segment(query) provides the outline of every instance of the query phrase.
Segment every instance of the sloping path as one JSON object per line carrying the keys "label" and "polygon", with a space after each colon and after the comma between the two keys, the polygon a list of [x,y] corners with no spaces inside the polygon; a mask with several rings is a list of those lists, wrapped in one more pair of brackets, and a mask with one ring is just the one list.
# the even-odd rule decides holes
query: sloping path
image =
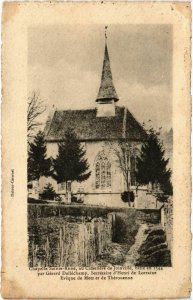
{"label": "sloping path", "polygon": [[144,232],[148,229],[148,225],[146,224],[142,224],[139,228],[138,232],[135,238],[135,242],[131,247],[129,251],[127,253],[125,257],[125,262],[123,266],[133,266],[135,265],[137,260],[139,257],[138,251],[140,247],[145,240],[148,234]]}

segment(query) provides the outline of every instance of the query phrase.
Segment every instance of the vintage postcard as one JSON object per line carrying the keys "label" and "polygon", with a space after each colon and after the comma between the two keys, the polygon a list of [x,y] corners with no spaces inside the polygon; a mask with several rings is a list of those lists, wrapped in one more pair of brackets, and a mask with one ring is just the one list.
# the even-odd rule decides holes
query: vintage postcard
{"label": "vintage postcard", "polygon": [[158,2],[101,2],[5,2],[3,7],[2,30],[2,174],[3,179],[2,194],[3,221],[2,226],[2,296],[6,298],[54,298],[75,299],[172,298],[189,297],[191,292],[190,265],[191,242],[190,221],[191,180],[190,171],[190,127],[191,121],[190,66],[191,10],[190,3]]}

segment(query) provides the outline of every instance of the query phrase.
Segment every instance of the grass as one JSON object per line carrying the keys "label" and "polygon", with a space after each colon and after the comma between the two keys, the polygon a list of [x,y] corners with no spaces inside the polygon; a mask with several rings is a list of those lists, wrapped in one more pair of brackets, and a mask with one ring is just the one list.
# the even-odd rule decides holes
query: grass
{"label": "grass", "polygon": [[113,236],[113,242],[120,243],[127,243],[129,247],[135,242],[135,237],[138,231],[139,225],[136,221],[136,211],[134,210],[132,211],[130,211],[129,214],[125,213],[116,213],[116,222],[115,220],[116,225]]}

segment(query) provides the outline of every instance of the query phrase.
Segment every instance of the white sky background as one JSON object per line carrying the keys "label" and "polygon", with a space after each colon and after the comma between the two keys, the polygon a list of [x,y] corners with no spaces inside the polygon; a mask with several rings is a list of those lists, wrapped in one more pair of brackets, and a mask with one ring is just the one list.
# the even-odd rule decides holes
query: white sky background
{"label": "white sky background", "polygon": [[[39,90],[41,98],[45,103],[47,107],[46,115],[53,104],[59,109],[64,109],[95,108],[95,102],[100,84],[104,52],[104,26],[99,25],[93,26],[66,26],[58,24],[54,26],[50,26],[30,28],[28,34],[28,89],[29,95],[35,90]],[[118,106],[126,106],[134,115],[138,121],[147,123],[150,118],[155,128],[163,126],[163,130],[169,130],[172,126],[172,26],[168,25],[109,25],[107,34],[108,36],[108,49],[110,58],[114,84],[119,98]]]}

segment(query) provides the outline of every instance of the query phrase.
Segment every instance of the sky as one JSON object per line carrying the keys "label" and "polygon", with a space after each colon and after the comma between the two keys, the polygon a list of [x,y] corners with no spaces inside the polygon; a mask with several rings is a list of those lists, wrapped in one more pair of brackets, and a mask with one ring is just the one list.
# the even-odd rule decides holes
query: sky
{"label": "sky", "polygon": [[89,26],[65,25],[57,24],[53,26],[35,27],[28,29],[28,94],[31,95],[33,91],[39,91],[41,99],[45,102],[47,108],[44,118],[48,115],[50,108],[54,105],[58,110],[95,108],[97,102],[95,102],[100,84],[104,52],[105,40],[104,31],[105,25],[108,25],[107,36],[107,43],[110,59],[114,85],[119,99],[118,106],[126,106],[139,122],[148,124],[149,119],[155,128],[161,127],[165,130],[169,130],[172,126],[172,56],[173,52],[172,45],[172,25],[118,25],[105,24],[103,25]]}

